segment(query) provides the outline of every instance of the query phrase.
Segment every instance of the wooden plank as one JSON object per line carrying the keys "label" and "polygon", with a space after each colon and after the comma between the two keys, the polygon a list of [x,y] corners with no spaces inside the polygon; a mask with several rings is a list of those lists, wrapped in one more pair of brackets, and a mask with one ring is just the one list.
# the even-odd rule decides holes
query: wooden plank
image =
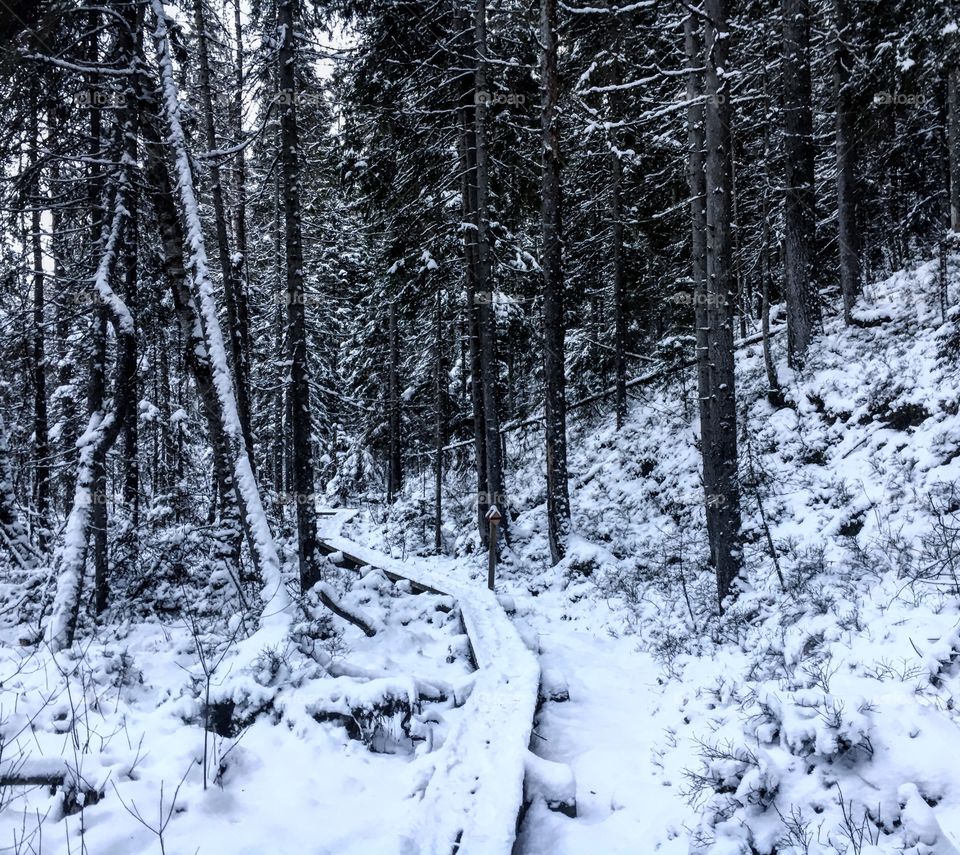
{"label": "wooden plank", "polygon": [[338,536],[322,537],[320,547],[326,554],[343,553],[344,560],[356,567],[369,566],[378,569],[393,581],[406,581],[418,589],[456,598],[477,668],[472,693],[441,748],[426,757],[421,801],[413,818],[408,840],[410,850],[427,855],[510,855],[524,798],[524,780],[541,673],[537,659],[527,648],[494,595],[479,582],[473,587],[420,568],[413,570],[407,564]]}

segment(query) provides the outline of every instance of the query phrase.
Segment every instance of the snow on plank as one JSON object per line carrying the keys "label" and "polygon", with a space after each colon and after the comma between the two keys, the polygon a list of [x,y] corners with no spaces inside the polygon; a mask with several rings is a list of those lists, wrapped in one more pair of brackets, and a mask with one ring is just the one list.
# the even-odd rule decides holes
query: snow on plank
{"label": "snow on plank", "polygon": [[422,796],[408,836],[412,850],[427,855],[493,855],[510,853],[515,839],[517,819],[524,800],[524,778],[539,687],[540,667],[534,655],[528,650],[493,593],[479,585],[471,588],[423,570],[412,570],[407,564],[338,536],[328,536],[320,544],[326,553],[340,553],[351,565],[376,567],[393,580],[407,580],[416,589],[453,596],[458,602],[477,668],[473,690],[460,717],[439,750],[425,757],[419,789]]}

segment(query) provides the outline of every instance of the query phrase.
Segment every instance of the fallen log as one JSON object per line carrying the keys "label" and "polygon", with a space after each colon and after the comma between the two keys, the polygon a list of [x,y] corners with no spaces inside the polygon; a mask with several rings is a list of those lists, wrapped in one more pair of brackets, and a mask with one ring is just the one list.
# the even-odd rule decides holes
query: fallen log
{"label": "fallen log", "polygon": [[25,787],[44,786],[52,789],[59,788],[63,791],[63,809],[65,816],[79,812],[83,807],[95,804],[103,797],[103,790],[86,780],[76,769],[60,758],[41,758],[39,759],[23,759],[0,762],[0,787]]}
{"label": "fallen log", "polygon": [[[628,380],[626,384],[627,389],[648,384],[696,366],[696,360],[687,360],[663,366]],[[568,403],[566,407],[568,412],[597,402],[616,394],[616,387],[612,386],[602,391]],[[501,427],[500,433],[504,434],[525,428],[541,425],[544,419],[543,414],[509,423]],[[763,338],[763,333],[757,333],[735,342],[735,349],[738,350],[760,342]],[[444,452],[474,445],[474,439],[456,441],[443,447]],[[772,337],[784,331],[787,327],[783,325],[769,331]],[[416,456],[433,456],[435,451],[417,452]]]}

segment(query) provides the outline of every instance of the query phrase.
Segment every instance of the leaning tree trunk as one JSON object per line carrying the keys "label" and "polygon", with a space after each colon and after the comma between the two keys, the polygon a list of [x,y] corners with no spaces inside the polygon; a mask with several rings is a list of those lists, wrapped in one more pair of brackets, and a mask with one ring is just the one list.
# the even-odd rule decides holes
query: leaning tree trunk
{"label": "leaning tree trunk", "polygon": [[176,188],[181,205],[186,249],[197,303],[200,329],[211,365],[224,441],[228,449],[238,503],[242,509],[241,521],[252,558],[262,581],[261,595],[264,605],[260,627],[276,629],[285,635],[290,619],[290,601],[281,574],[280,562],[246,450],[225,345],[219,320],[213,285],[210,277],[204,239],[183,127],[181,123],[179,98],[170,51],[167,20],[160,0],[152,0],[155,19],[154,36],[161,74],[161,96],[164,106],[168,132],[167,141],[175,166]]}
{"label": "leaning tree trunk", "polygon": [[807,0],[782,0],[784,55],[783,60],[784,146],[786,189],[784,207],[784,289],[787,306],[788,353],[791,366],[802,366],[816,324],[819,320],[819,307],[812,276],[812,263],[815,234],[815,214],[814,158],[810,56],[810,14]]}
{"label": "leaning tree trunk", "polygon": [[727,51],[726,0],[706,0],[705,77],[706,210],[707,214],[707,318],[713,411],[708,433],[703,434],[702,440],[705,469],[708,461],[714,480],[713,493],[706,493],[706,513],[714,519],[708,530],[712,535],[711,551],[716,574],[720,609],[733,587],[741,567],[741,521],[738,466],[733,327],[732,249],[730,229],[732,206],[731,117]]}
{"label": "leaning tree trunk", "polygon": [[[252,660],[266,644],[279,644],[286,638],[292,616],[291,602],[282,577],[279,557],[246,450],[221,328],[210,274],[185,135],[180,118],[179,94],[175,79],[168,35],[168,23],[161,0],[151,0],[155,21],[154,37],[161,78],[161,94],[169,132],[167,143],[176,169],[178,197],[181,203],[185,244],[198,310],[198,325],[210,363],[218,407],[215,415],[219,421],[232,469],[234,489],[242,511],[241,522],[249,549],[262,583],[260,629],[245,645],[245,656]],[[320,598],[328,608],[359,626],[369,636],[376,632],[364,617],[344,609],[326,586],[319,586]]]}
{"label": "leaning tree trunk", "polygon": [[837,208],[840,279],[845,323],[849,326],[853,322],[852,311],[860,289],[859,235],[857,225],[857,191],[855,175],[855,147],[854,116],[850,86],[850,57],[845,41],[848,25],[847,0],[834,0],[834,9],[836,30],[833,61],[834,65],[833,74],[836,117],[835,123]]}
{"label": "leaning tree trunk", "polygon": [[541,60],[543,161],[542,170],[542,223],[543,245],[541,263],[544,285],[543,330],[548,537],[552,559],[555,564],[565,556],[570,535],[570,506],[568,490],[565,383],[565,328],[563,295],[560,138],[558,120],[559,83],[557,65],[556,0],[541,0]]}
{"label": "leaning tree trunk", "polygon": [[[252,433],[251,428],[248,371],[244,346],[245,333],[241,328],[239,280],[230,249],[227,228],[227,219],[219,161],[212,157],[209,168],[219,262],[224,290],[224,299],[236,398],[243,436],[251,468],[255,471]],[[193,0],[194,21],[197,35],[200,92],[205,140],[209,151],[217,151],[218,142],[214,118],[211,77],[203,0]]]}
{"label": "leaning tree trunk", "polygon": [[[170,291],[183,343],[184,361],[193,378],[207,426],[209,439],[213,454],[214,489],[222,498],[217,538],[224,546],[221,556],[238,573],[243,535],[238,504],[233,482],[233,465],[223,429],[224,423],[209,357],[203,337],[197,307],[189,286],[189,275],[185,266],[185,238],[175,203],[175,193],[165,158],[165,144],[153,120],[143,123],[145,172],[160,236],[162,269]],[[154,108],[157,125],[162,121],[162,105],[157,103]]]}
{"label": "leaning tree trunk", "polygon": [[[93,510],[105,507],[102,476],[106,455],[118,437],[129,409],[133,403],[132,379],[136,371],[133,319],[124,303],[113,291],[110,284],[114,274],[127,215],[120,201],[125,191],[121,189],[117,194],[109,232],[106,237],[94,281],[96,300],[110,316],[118,339],[119,356],[117,361],[113,409],[108,411],[103,404],[103,388],[93,391],[90,398],[100,405],[91,412],[86,431],[82,436],[72,507],[65,526],[63,543],[57,558],[57,587],[51,616],[46,631],[46,638],[52,650],[57,651],[72,645],[77,623],[91,526],[98,524]],[[98,613],[105,605],[106,579],[98,567],[95,596]],[[103,383],[101,377],[93,382]]]}

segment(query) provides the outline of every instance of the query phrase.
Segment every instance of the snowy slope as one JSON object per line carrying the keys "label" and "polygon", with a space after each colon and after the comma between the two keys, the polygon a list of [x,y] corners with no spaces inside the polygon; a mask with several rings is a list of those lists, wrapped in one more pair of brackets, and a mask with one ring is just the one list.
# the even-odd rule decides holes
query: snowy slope
{"label": "snowy slope", "polygon": [[[768,403],[760,344],[737,354],[746,568],[743,595],[721,620],[716,614],[715,585],[706,560],[693,373],[636,390],[630,419],[618,435],[608,420],[571,424],[571,496],[577,536],[567,559],[557,568],[548,568],[542,466],[537,435],[509,437],[515,522],[512,560],[502,569],[501,588],[511,593],[530,635],[539,635],[543,670],[560,669],[570,687],[570,702],[544,704],[533,745],[544,756],[574,765],[581,815],[575,820],[534,807],[524,823],[522,852],[656,851],[737,852],[954,852],[950,839],[960,822],[960,782],[954,769],[960,738],[953,696],[958,687],[960,520],[960,372],[953,323],[943,324],[932,262],[869,287],[856,310],[863,326],[846,329],[838,318],[828,319],[803,372],[788,372],[780,340],[773,346],[789,407],[776,410]],[[445,529],[460,551],[472,549],[470,472],[451,474],[447,492],[462,496]],[[389,517],[377,534],[388,548],[396,531]]]}

